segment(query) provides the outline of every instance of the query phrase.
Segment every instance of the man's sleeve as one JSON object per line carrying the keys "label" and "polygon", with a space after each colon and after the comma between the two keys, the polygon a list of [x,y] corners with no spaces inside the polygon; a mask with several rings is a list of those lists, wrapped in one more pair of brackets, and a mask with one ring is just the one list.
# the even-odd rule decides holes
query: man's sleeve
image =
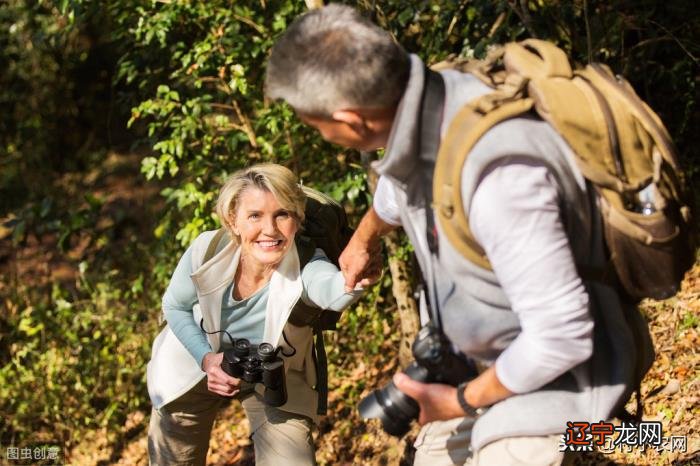
{"label": "man's sleeve", "polygon": [[547,167],[530,160],[510,158],[507,162],[491,167],[482,178],[473,196],[469,212],[470,226],[475,237],[482,246],[511,305],[520,320],[522,331],[495,362],[497,376],[507,388],[517,394],[537,389],[573,367],[589,358],[592,351],[593,322],[588,307],[590,299],[577,272],[573,256],[561,217],[556,180]]}
{"label": "man's sleeve", "polygon": [[379,218],[390,225],[399,226],[401,225],[400,210],[397,200],[398,195],[395,187],[389,180],[384,177],[380,177],[378,181],[372,205]]}

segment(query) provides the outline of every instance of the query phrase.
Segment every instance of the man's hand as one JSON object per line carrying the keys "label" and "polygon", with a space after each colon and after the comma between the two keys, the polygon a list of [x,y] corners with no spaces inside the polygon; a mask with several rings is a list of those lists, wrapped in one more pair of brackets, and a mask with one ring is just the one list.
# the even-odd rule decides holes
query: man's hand
{"label": "man's hand", "polygon": [[465,413],[457,401],[456,392],[456,388],[449,385],[439,384],[425,384],[412,379],[404,373],[400,372],[394,375],[393,380],[396,387],[404,393],[412,398],[418,403],[420,410],[418,421],[420,425],[439,420],[447,420],[460,417],[464,417]]}
{"label": "man's hand", "polygon": [[228,397],[236,395],[240,390],[240,379],[235,378],[228,375],[221,369],[221,365],[223,358],[223,353],[213,353],[209,352],[203,357],[202,368],[207,374],[207,382],[208,390],[216,394]]}
{"label": "man's hand", "polygon": [[[446,420],[459,417],[465,417],[465,413],[457,400],[456,388],[448,385],[440,384],[426,384],[415,381],[403,373],[396,373],[393,380],[398,389],[415,400],[419,404],[420,410],[418,422],[422,425],[426,423],[438,420]],[[467,384],[464,395],[466,402],[476,408],[486,407],[515,394],[503,385],[496,374],[495,366],[493,365]]]}
{"label": "man's hand", "polygon": [[339,265],[345,279],[345,291],[350,292],[358,285],[365,287],[371,285],[379,279],[383,267],[381,249],[381,243],[367,244],[360,240],[354,235],[351,239],[339,258]]}
{"label": "man's hand", "polygon": [[381,237],[397,227],[383,221],[376,213],[371,206],[359,224],[357,229],[339,258],[339,264],[345,279],[345,289],[347,293],[352,290],[358,285],[367,286],[377,281],[381,275],[382,268],[381,243]]}

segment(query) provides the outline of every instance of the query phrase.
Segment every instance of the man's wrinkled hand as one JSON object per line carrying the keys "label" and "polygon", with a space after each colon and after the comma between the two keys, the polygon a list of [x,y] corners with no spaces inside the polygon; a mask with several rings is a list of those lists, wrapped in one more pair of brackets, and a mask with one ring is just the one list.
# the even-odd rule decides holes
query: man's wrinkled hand
{"label": "man's wrinkled hand", "polygon": [[427,384],[415,381],[403,373],[398,373],[393,376],[393,381],[397,388],[405,394],[412,398],[418,403],[420,410],[418,421],[420,425],[439,420],[447,420],[465,416],[464,412],[457,400],[456,393],[456,388],[449,385],[441,384]]}
{"label": "man's wrinkled hand", "polygon": [[339,265],[345,279],[345,291],[350,292],[358,286],[365,287],[375,283],[381,276],[383,265],[380,242],[370,245],[357,240],[353,237],[339,257]]}

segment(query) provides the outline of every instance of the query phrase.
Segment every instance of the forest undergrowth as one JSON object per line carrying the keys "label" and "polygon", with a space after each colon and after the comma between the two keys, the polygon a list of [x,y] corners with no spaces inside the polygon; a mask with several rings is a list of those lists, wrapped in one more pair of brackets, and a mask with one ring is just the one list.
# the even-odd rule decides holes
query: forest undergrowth
{"label": "forest undergrowth", "polygon": [[[105,325],[119,321],[131,336],[130,342],[114,342],[108,347],[120,356],[113,363],[133,366],[115,372],[105,371],[101,376],[115,380],[93,381],[92,392],[78,385],[90,383],[91,374],[82,374],[82,379],[63,374],[34,374],[37,380],[11,383],[4,391],[20,400],[27,399],[27,395],[9,390],[34,390],[41,396],[46,377],[54,377],[53,383],[71,382],[73,386],[57,391],[67,397],[87,397],[57,405],[58,412],[51,413],[45,421],[80,415],[80,406],[103,402],[112,412],[110,420],[61,433],[63,437],[51,437],[44,426],[25,426],[35,429],[36,440],[63,438],[65,464],[84,465],[146,465],[149,407],[143,381],[150,343],[157,330],[157,298],[162,290],[97,292],[103,281],[85,299],[84,308],[90,308],[96,323],[104,320]],[[376,421],[366,422],[359,418],[356,407],[360,399],[374,389],[384,386],[398,369],[398,322],[393,301],[379,299],[377,309],[370,309],[362,304],[345,312],[338,331],[326,334],[329,351],[330,394],[328,414],[315,434],[318,463],[324,465],[393,465],[410,464],[416,427],[402,440],[384,434]],[[700,341],[700,268],[699,264],[689,272],[680,292],[669,300],[644,302],[640,309],[648,319],[658,357],[641,386],[644,403],[644,420],[662,422],[664,437],[681,436],[687,439],[686,451],[656,451],[651,449],[609,453],[593,452],[582,454],[575,460],[578,465],[632,464],[675,465],[695,465],[700,451],[699,380],[700,366],[697,352]],[[80,283],[92,280],[84,269],[91,257],[90,248],[96,239],[77,234],[66,253],[56,250],[56,237],[33,238],[13,250],[10,236],[2,237],[1,271],[4,277],[0,289],[7,312],[27,313],[20,305],[41,290],[54,290],[52,297],[46,297],[48,308],[70,301],[69,297],[56,292],[57,287],[78,288],[73,292],[87,294]],[[81,180],[80,186],[103,198],[101,225],[122,228],[121,236],[112,239],[114,244],[144,242],[152,223],[149,213],[158,207],[159,200],[157,190],[144,188],[138,176],[136,158],[112,154],[107,166],[122,167],[110,174]],[[209,465],[254,465],[254,456],[246,419],[239,403],[234,402],[218,417],[211,439]],[[113,405],[94,397],[101,387],[111,387],[130,399]],[[118,299],[128,315],[138,314],[138,319],[123,319],[121,314],[98,315]],[[94,371],[88,359],[83,366],[78,362],[61,364],[63,371]],[[82,316],[81,307],[73,300],[71,309]],[[131,250],[123,244],[113,254]],[[25,315],[25,331],[31,331],[31,324]],[[75,188],[76,199],[84,192]],[[49,329],[42,328],[36,331],[49,334]],[[96,324],[89,330],[94,333],[100,326]],[[77,425],[66,421],[65,426]]]}

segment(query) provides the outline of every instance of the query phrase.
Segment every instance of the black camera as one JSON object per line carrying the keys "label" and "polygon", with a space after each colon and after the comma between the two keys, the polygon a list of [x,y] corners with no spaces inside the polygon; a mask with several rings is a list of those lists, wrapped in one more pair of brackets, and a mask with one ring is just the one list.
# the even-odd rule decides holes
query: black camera
{"label": "black camera", "polygon": [[[419,332],[412,346],[412,350],[415,360],[406,368],[405,372],[411,379],[425,383],[442,383],[456,386],[465,381],[476,377],[477,373],[476,367],[472,361],[467,360],[453,352],[449,340],[439,328],[429,324],[423,327]],[[386,387],[374,391],[360,402],[359,407],[360,414],[364,419],[379,418],[383,428],[387,433],[399,437],[407,433],[410,428],[411,421],[419,416],[419,407],[415,400],[406,395],[398,389],[392,381]]]}
{"label": "black camera", "polygon": [[287,397],[284,364],[283,360],[278,355],[280,348],[276,348],[267,342],[259,345],[251,345],[248,339],[241,338],[233,341],[233,348],[224,351],[224,355],[221,366],[224,371],[231,376],[245,381],[249,383],[261,383],[265,386],[264,395],[264,401],[268,406],[279,407],[286,403]]}

